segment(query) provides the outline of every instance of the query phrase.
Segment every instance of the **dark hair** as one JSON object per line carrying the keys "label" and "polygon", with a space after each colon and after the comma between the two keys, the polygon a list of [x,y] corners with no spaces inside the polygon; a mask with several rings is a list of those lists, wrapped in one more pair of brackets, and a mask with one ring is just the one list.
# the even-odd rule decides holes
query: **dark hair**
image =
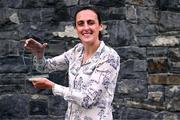
{"label": "dark hair", "polygon": [[[87,6],[85,7],[80,7],[76,12],[74,16],[74,25],[76,28],[76,17],[78,13],[84,10],[90,10],[94,12],[97,16],[99,24],[103,23],[102,22],[101,16],[100,13],[95,7],[91,6]],[[102,38],[102,34],[100,30],[99,35],[99,39],[101,39]]]}

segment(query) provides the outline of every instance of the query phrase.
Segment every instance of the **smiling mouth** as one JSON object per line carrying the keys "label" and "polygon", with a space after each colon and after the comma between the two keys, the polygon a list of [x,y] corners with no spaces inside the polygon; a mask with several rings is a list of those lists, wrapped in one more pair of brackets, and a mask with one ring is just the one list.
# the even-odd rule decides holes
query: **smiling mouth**
{"label": "smiling mouth", "polygon": [[87,38],[91,36],[93,34],[86,33],[81,35],[83,35],[83,37]]}
{"label": "smiling mouth", "polygon": [[85,33],[82,35],[86,36],[87,35],[91,35],[91,33]]}
{"label": "smiling mouth", "polygon": [[84,36],[89,36],[93,34],[92,30],[91,32],[85,32],[81,34]]}

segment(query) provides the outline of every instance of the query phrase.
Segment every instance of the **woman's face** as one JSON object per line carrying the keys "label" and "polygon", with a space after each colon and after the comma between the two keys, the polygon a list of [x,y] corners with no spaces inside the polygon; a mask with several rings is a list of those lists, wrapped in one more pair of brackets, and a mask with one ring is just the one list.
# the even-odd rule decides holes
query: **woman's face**
{"label": "woman's face", "polygon": [[80,39],[82,43],[88,44],[91,43],[99,42],[99,33],[102,29],[102,24],[99,24],[98,19],[96,13],[91,10],[83,10],[78,13],[77,12],[76,19],[76,26],[75,28]]}

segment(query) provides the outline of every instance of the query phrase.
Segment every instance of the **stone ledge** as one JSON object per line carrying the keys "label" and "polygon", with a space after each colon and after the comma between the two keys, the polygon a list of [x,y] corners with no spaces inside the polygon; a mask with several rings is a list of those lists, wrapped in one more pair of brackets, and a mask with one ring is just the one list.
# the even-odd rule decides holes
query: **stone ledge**
{"label": "stone ledge", "polygon": [[160,84],[167,85],[180,85],[180,75],[178,74],[168,74],[170,75],[166,74],[151,74],[150,76],[149,74],[148,83],[151,84],[155,84],[156,85]]}

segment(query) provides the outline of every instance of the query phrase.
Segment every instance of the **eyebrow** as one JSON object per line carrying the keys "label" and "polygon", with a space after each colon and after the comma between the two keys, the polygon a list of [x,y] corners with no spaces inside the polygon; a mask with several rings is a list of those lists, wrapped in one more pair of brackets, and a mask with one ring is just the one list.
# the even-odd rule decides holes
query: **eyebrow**
{"label": "eyebrow", "polygon": [[77,21],[77,23],[87,21],[87,22],[96,21],[92,19],[88,19],[90,20],[81,20]]}

